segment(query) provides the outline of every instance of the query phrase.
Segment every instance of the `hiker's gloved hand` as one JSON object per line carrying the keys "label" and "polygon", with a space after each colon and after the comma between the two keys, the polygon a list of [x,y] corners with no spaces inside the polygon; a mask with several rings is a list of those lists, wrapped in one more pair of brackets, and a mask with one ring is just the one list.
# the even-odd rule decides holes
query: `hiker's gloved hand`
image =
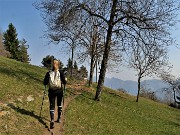
{"label": "hiker's gloved hand", "polygon": [[44,95],[46,96],[46,91],[44,91]]}
{"label": "hiker's gloved hand", "polygon": [[46,97],[46,85],[44,85],[45,89],[44,90],[44,94]]}

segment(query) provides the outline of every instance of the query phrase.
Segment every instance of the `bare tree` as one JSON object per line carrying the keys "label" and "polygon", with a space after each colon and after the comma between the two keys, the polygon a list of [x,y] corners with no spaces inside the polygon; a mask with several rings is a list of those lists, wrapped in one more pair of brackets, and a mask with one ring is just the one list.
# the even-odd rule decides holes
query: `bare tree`
{"label": "bare tree", "polygon": [[[64,49],[69,48],[71,51],[71,69],[70,76],[72,77],[73,68],[75,51],[78,43],[79,36],[81,32],[81,28],[83,24],[73,20],[77,20],[74,18],[78,18],[78,16],[72,14],[72,20],[70,19],[63,19],[66,17],[66,13],[65,13],[62,11],[62,13],[58,13],[58,10],[64,10],[64,7],[58,4],[60,2],[52,0],[46,0],[48,1],[43,1],[40,3],[34,3],[34,6],[38,9],[43,11],[41,12],[45,12],[45,14],[42,14],[42,17],[44,21],[47,26],[47,31],[45,31],[45,37],[49,38],[51,43],[59,44],[61,41],[61,44],[60,44],[63,50]],[[65,46],[66,45],[68,46]]]}
{"label": "bare tree", "polygon": [[[100,25],[101,21],[100,23],[96,20],[92,19],[92,23],[90,20],[91,23],[85,24],[87,25],[84,29],[80,36],[80,40],[79,43],[82,48],[83,49],[79,49],[78,54],[78,58],[81,63],[85,62],[86,60],[90,60],[90,69],[89,86],[93,83],[92,82],[93,77],[95,66],[96,68],[96,83],[97,81],[97,74],[99,66],[99,63],[101,63],[103,54],[104,52],[105,37],[104,33],[106,32]],[[110,57],[109,63],[108,64],[108,68],[111,69],[115,67],[120,63],[122,59],[120,54],[119,51],[118,46],[119,46],[116,42],[112,42],[110,53],[109,57]],[[92,27],[89,27],[90,26]]]}
{"label": "bare tree", "polygon": [[86,25],[87,26],[83,28],[83,31],[80,36],[79,41],[79,46],[80,48],[78,52],[78,58],[80,63],[84,63],[85,61],[89,61],[90,59],[90,71],[89,82],[89,86],[91,86],[93,80],[93,76],[95,67],[97,68],[97,63],[99,63],[100,59],[101,59],[104,45],[104,43],[103,39],[104,35],[101,33],[105,33],[103,31],[99,26],[99,24],[94,18],[90,19]]}
{"label": "bare tree", "polygon": [[[131,44],[127,50],[126,48],[127,53],[129,56],[129,67],[134,69],[137,73],[138,79],[138,91],[137,98],[136,102],[138,102],[140,92],[141,88],[141,82],[142,78],[148,76],[152,76],[153,74],[157,74],[157,73],[159,70],[164,68],[168,64],[167,57],[167,53],[166,48],[162,47],[162,44],[156,42],[156,38],[155,37],[152,39],[148,39],[149,41],[139,40],[138,41],[138,37],[135,41],[133,39]],[[143,39],[144,39],[144,37],[140,37]],[[146,43],[145,45],[144,42]]]}
{"label": "bare tree", "polygon": [[[175,2],[170,0],[162,1],[154,1],[150,0],[146,1],[140,1],[142,0],[136,1],[136,2],[132,0],[126,1],[111,0],[113,1],[104,1],[102,2],[96,1],[98,6],[98,4],[102,5],[106,5],[104,9],[105,16],[98,12],[100,7],[95,10],[96,11],[92,10],[91,5],[88,3],[80,3],[80,7],[84,10],[88,12],[91,16],[94,16],[102,20],[106,23],[107,31],[106,40],[104,50],[103,58],[102,60],[100,74],[97,89],[95,99],[99,101],[100,98],[102,87],[104,80],[107,67],[107,63],[109,59],[109,55],[111,48],[111,41],[115,39],[114,37],[117,37],[120,41],[122,40],[122,36],[124,36],[124,40],[129,43],[127,39],[134,39],[137,34],[141,35],[142,34],[146,39],[151,38],[157,35],[156,42],[161,41],[166,37],[166,41],[169,41],[169,37],[168,30],[169,26],[166,26],[174,22],[173,18],[174,12],[176,9],[172,2]],[[148,35],[143,35],[146,34]]]}
{"label": "bare tree", "polygon": [[165,83],[169,85],[169,87],[164,89],[165,92],[170,94],[174,94],[173,95],[174,102],[180,104],[180,102],[177,100],[179,100],[179,96],[176,95],[180,95],[180,88],[179,90],[180,82],[180,78],[177,77],[171,74],[170,71],[162,71],[164,70],[161,71],[160,70],[158,74],[159,76]]}
{"label": "bare tree", "polygon": [[55,28],[54,29],[51,33],[49,31],[48,36],[52,41],[53,42],[57,44],[61,43],[59,42],[65,42],[63,43],[67,44],[71,51],[71,72],[70,76],[72,77],[73,67],[74,61],[74,57],[75,51],[77,46],[80,33],[80,31],[78,27],[78,24],[73,23],[75,24],[71,25],[63,30],[64,31],[59,32],[61,31]]}
{"label": "bare tree", "polygon": [[147,1],[141,0],[136,1],[132,0],[95,0],[91,1],[85,0],[58,0],[60,1],[52,0],[47,0],[41,2],[39,7],[46,16],[46,22],[51,22],[56,23],[64,28],[70,24],[77,22],[82,24],[86,24],[87,19],[93,17],[97,18],[101,22],[100,26],[106,30],[106,35],[103,55],[102,59],[100,72],[97,89],[95,97],[95,100],[99,100],[101,95],[103,85],[108,64],[109,57],[112,44],[111,43],[115,40],[119,41],[120,45],[127,43],[129,38],[134,38],[138,30],[145,31],[149,31],[149,35],[145,36],[147,37],[155,35],[159,38],[169,38],[169,30],[170,26],[174,25],[175,19],[176,17],[174,12],[178,9],[177,4],[177,0],[145,0]]}

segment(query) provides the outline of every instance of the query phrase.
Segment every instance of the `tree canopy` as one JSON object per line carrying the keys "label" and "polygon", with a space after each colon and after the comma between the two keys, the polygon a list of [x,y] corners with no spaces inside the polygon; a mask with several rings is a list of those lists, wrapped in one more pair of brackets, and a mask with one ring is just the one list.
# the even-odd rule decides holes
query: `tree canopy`
{"label": "tree canopy", "polygon": [[[52,0],[40,1],[36,6],[42,13],[44,21],[47,26],[47,34],[51,40],[52,39],[51,35],[59,34],[59,36],[64,35],[68,35],[69,29],[74,27],[78,28],[78,32],[80,36],[87,27],[88,22],[93,19],[97,20],[97,26],[104,31],[105,38],[103,46],[103,53],[101,63],[100,73],[98,83],[95,99],[99,100],[101,96],[102,88],[110,58],[111,51],[114,46],[116,51],[121,53],[122,50],[126,50],[130,47],[140,42],[145,46],[149,43],[149,39],[153,39],[156,46],[163,46],[164,49],[170,44],[172,40],[170,32],[172,26],[174,26],[176,22],[176,11],[179,10],[178,4],[178,0],[139,0],[136,1],[132,0],[95,0],[91,1],[83,0],[58,0],[60,1]],[[76,33],[77,29],[72,29]]]}

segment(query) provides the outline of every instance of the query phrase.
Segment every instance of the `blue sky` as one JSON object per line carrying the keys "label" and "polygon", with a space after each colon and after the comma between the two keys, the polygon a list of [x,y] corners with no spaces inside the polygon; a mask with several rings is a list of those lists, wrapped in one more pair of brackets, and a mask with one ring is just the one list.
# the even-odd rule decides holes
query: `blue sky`
{"label": "blue sky", "polygon": [[[9,23],[13,23],[17,30],[19,40],[20,39],[25,38],[27,42],[27,43],[30,47],[28,51],[30,55],[31,60],[31,64],[36,65],[41,65],[42,58],[49,54],[54,56],[62,60],[65,65],[67,61],[67,60],[70,56],[69,52],[66,52],[62,50],[61,49],[58,45],[48,45],[48,39],[43,38],[43,34],[44,34],[43,30],[47,29],[46,28],[45,24],[43,22],[39,11],[35,9],[32,5],[35,1],[39,1],[37,0],[0,0],[0,30],[3,32],[7,30],[8,26]],[[132,70],[130,70],[125,67],[123,67],[119,66],[119,72],[109,72],[107,73],[107,77],[115,77],[119,78],[123,80],[135,80],[138,78],[134,75],[137,74]],[[170,61],[174,67],[173,70],[173,74],[179,76],[180,76],[180,49],[178,49],[174,46],[171,46],[169,50]],[[176,25],[176,27],[172,32],[173,37],[174,37],[177,42],[175,43],[180,43],[180,23]],[[87,62],[83,65],[88,66]]]}
{"label": "blue sky", "polygon": [[[42,58],[49,54],[61,59],[65,64],[66,60],[66,59],[63,52],[61,52],[59,47],[57,45],[53,45],[53,46],[48,45],[48,40],[44,38],[43,37],[45,26],[40,15],[40,12],[33,7],[32,5],[35,0],[0,0],[0,30],[4,32],[5,31],[7,30],[8,26],[9,23],[13,23],[17,30],[19,40],[20,39],[25,38],[27,42],[27,44],[31,47],[29,48],[29,52],[31,59],[31,63],[35,65],[41,65]],[[63,53],[63,55],[61,54],[59,53]]]}

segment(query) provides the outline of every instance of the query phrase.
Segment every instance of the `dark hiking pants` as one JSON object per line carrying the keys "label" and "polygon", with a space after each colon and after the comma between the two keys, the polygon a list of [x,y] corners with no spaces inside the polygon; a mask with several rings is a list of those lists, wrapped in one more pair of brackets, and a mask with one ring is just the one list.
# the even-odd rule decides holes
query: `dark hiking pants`
{"label": "dark hiking pants", "polygon": [[63,97],[63,90],[62,89],[60,90],[49,90],[49,95],[48,93],[49,98],[50,108],[50,113],[51,121],[54,121],[54,115],[55,105],[55,101],[57,98],[58,113],[58,118],[59,120],[61,115],[62,109],[62,105],[61,105]]}

